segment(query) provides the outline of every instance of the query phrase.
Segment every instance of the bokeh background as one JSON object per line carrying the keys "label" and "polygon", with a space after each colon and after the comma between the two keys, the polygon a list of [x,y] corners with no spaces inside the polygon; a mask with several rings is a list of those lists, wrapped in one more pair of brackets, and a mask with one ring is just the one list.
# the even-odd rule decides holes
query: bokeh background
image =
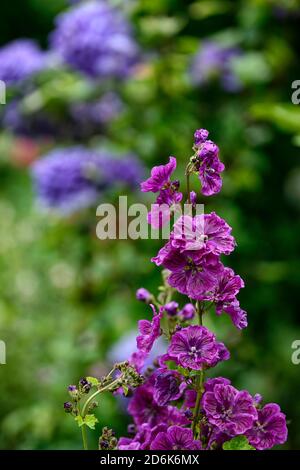
{"label": "bokeh background", "polygon": [[[67,399],[66,386],[87,375],[100,375],[109,369],[111,362],[133,348],[137,320],[144,317],[147,307],[135,301],[135,292],[141,285],[154,292],[160,281],[160,273],[150,260],[162,243],[158,241],[99,241],[95,234],[97,219],[94,208],[102,201],[114,202],[119,194],[128,194],[131,201],[150,201],[133,189],[113,184],[85,209],[64,213],[43,210],[37,200],[37,190],[32,180],[32,165],[53,149],[77,145],[114,155],[134,154],[146,173],[155,164],[164,162],[169,155],[176,155],[182,169],[190,155],[194,129],[201,127],[208,128],[221,150],[221,158],[226,164],[223,192],[207,201],[209,209],[215,210],[232,225],[239,247],[227,261],[247,282],[240,295],[241,305],[248,311],[249,327],[240,334],[225,318],[209,318],[209,324],[231,349],[232,359],[217,370],[219,374],[228,374],[235,386],[263,394],[265,400],[279,402],[289,421],[289,437],[285,449],[300,449],[300,367],[291,363],[292,342],[300,337],[299,305],[300,273],[300,161],[300,107],[291,103],[292,81],[300,79],[299,48],[300,4],[295,0],[148,0],[104,1],[119,11],[130,25],[130,36],[136,48],[129,72],[120,76],[93,76],[61,58],[48,42],[58,14],[80,6],[80,2],[63,0],[23,0],[19,3],[1,0],[0,47],[19,38],[32,38],[45,53],[46,65],[26,80],[8,87],[6,105],[0,105],[0,338],[7,344],[7,365],[0,365],[0,448],[5,449],[81,449],[81,437],[71,418],[65,415],[62,405]],[[128,420],[124,403],[105,395],[97,413],[101,426],[108,424],[120,435],[125,433]],[[89,111],[104,95],[107,99],[94,115]],[[129,53],[121,39],[118,54]]]}

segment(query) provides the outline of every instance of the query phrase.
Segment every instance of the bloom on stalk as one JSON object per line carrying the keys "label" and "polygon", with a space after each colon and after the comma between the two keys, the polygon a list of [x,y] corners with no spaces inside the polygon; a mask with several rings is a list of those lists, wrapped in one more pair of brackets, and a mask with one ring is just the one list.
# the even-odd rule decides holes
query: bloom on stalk
{"label": "bloom on stalk", "polygon": [[257,418],[257,411],[254,405],[252,396],[246,391],[239,391],[230,385],[220,384],[216,384],[212,391],[207,391],[204,395],[202,401],[202,405],[209,423],[213,424],[221,431],[227,433],[232,436],[243,434],[249,429],[250,429]]}
{"label": "bloom on stalk", "polygon": [[273,402],[265,405],[262,409],[258,409],[258,417],[252,428],[247,431],[245,435],[246,435],[251,445],[255,447],[258,450],[263,450],[271,448],[275,445],[282,444],[287,440],[287,432],[286,419],[279,406]]}
{"label": "bloom on stalk", "polygon": [[222,343],[216,342],[215,335],[206,328],[202,326],[197,326],[193,325],[183,329],[177,332],[172,336],[171,343],[168,349],[168,356],[178,364],[183,367],[191,369],[198,370],[216,365],[217,362],[224,359],[228,359],[229,355],[227,350]]}
{"label": "bloom on stalk", "polygon": [[140,334],[136,340],[138,349],[146,353],[150,352],[155,341],[161,334],[160,322],[164,311],[160,310],[158,314],[152,304],[149,306],[151,306],[153,313],[153,319],[151,322],[148,320],[139,320],[138,325]]}
{"label": "bloom on stalk", "polygon": [[153,450],[201,450],[200,442],[194,440],[192,430],[178,426],[171,426],[167,431],[158,433],[157,435],[151,444],[150,449]]}

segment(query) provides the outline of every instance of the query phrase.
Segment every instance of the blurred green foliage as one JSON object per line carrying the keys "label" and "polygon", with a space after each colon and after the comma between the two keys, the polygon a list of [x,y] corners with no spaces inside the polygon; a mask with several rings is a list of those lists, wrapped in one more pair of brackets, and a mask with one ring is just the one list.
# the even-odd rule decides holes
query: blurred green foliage
{"label": "blurred green foliage", "polygon": [[[181,170],[190,155],[193,131],[202,126],[209,129],[213,140],[217,142],[227,169],[222,193],[205,203],[232,224],[238,247],[228,262],[247,282],[239,298],[249,317],[249,328],[240,334],[223,318],[209,318],[208,323],[227,344],[232,353],[231,360],[217,369],[220,374],[227,374],[237,386],[261,393],[265,400],[279,402],[289,420],[289,438],[286,448],[300,449],[300,405],[296,397],[300,386],[300,368],[291,363],[291,343],[300,337],[298,298],[300,283],[300,220],[300,164],[299,159],[300,109],[291,103],[291,83],[300,77],[298,56],[299,6],[296,1],[248,0],[231,1],[135,0],[126,2],[114,1],[131,16],[138,40],[148,59],[123,86],[114,84],[126,105],[124,113],[101,135],[93,136],[92,144],[136,152],[149,168],[172,154],[178,157]],[[0,365],[0,447],[17,449],[80,448],[80,437],[71,420],[64,416],[62,404],[67,398],[66,386],[84,376],[108,371],[107,351],[126,332],[135,329],[137,319],[144,317],[146,308],[135,301],[135,290],[142,285],[150,290],[155,289],[160,279],[158,270],[149,261],[160,245],[159,241],[135,241],[101,242],[95,236],[96,217],[93,209],[66,220],[39,213],[34,204],[30,178],[24,161],[18,157],[13,137],[3,130],[0,141],[0,221],[0,338],[7,343],[7,365]],[[234,62],[234,67],[244,86],[238,94],[226,93],[215,83],[199,88],[192,86],[188,73],[192,57],[202,41],[209,37],[229,45],[238,45],[245,53]],[[0,40],[2,44],[18,37],[34,37],[45,47],[55,14],[67,6],[63,0],[50,1],[24,0],[16,11],[14,1],[1,3],[2,21]],[[39,78],[38,88],[24,100],[29,112],[35,112],[41,107],[59,114],[66,104],[95,92],[79,75],[63,70]],[[97,413],[101,425],[112,425],[119,434],[125,432],[127,420],[120,402],[107,395]],[[57,145],[56,141],[41,146]]]}

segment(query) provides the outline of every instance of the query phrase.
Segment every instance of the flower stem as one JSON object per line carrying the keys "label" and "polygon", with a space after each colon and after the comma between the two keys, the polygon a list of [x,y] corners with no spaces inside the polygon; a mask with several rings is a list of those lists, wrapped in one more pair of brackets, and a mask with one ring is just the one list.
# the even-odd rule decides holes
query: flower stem
{"label": "flower stem", "polygon": [[204,373],[201,369],[201,371],[197,379],[197,395],[195,407],[194,411],[192,429],[194,436],[195,440],[197,437],[197,425],[199,418],[201,400],[203,392]]}
{"label": "flower stem", "polygon": [[86,425],[84,423],[81,427],[82,436],[83,446],[84,450],[88,450],[88,446],[87,435]]}
{"label": "flower stem", "polygon": [[120,379],[119,376],[118,378],[114,380],[107,385],[102,388],[99,389],[90,396],[85,403],[82,410],[82,417],[84,418],[88,409],[88,406],[93,399],[99,394],[107,390],[113,385],[117,383]]}

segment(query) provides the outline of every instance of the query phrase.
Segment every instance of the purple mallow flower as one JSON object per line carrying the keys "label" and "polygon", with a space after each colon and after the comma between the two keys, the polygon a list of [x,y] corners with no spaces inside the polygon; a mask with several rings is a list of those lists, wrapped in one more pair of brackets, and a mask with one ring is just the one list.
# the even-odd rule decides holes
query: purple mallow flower
{"label": "purple mallow flower", "polygon": [[154,393],[154,399],[161,407],[167,404],[171,401],[179,399],[182,395],[187,386],[184,380],[183,376],[176,371],[160,368],[155,372]]}
{"label": "purple mallow flower", "polygon": [[152,299],[152,295],[147,289],[143,288],[139,288],[136,293],[136,296],[137,300],[147,303]]}
{"label": "purple mallow flower", "polygon": [[203,408],[209,423],[215,426],[221,431],[227,433],[232,436],[243,434],[252,427],[257,418],[257,411],[254,405],[252,396],[246,391],[239,391],[229,384],[216,384],[213,388],[213,390],[205,392],[202,399],[202,406]]}
{"label": "purple mallow flower", "polygon": [[194,140],[195,146],[197,146],[203,143],[207,140],[209,135],[209,131],[205,129],[199,129],[195,131],[194,136]]}
{"label": "purple mallow flower", "polygon": [[194,326],[196,325],[184,328],[173,335],[167,352],[168,356],[180,366],[195,370],[199,370],[216,365],[219,361],[224,360],[229,358],[229,353],[223,344],[216,342],[215,335],[206,328],[202,326]]}
{"label": "purple mallow flower", "polygon": [[171,156],[168,164],[153,167],[151,171],[151,176],[145,181],[141,183],[141,192],[150,192],[159,193],[151,211],[148,216],[148,220],[154,228],[159,228],[169,221],[170,217],[170,211],[169,207],[180,202],[182,199],[182,193],[178,192],[179,186],[179,182],[176,180],[172,182],[170,178],[176,167],[176,158]]}
{"label": "purple mallow flower", "polygon": [[83,147],[72,147],[53,150],[35,163],[32,168],[32,174],[37,194],[38,200],[44,207],[56,210],[63,214],[68,214],[80,209],[91,206],[104,191],[120,184],[124,184],[134,187],[139,183],[142,173],[142,169],[141,165],[135,157],[126,155],[121,159],[103,152],[99,152],[87,149]]}
{"label": "purple mallow flower", "polygon": [[169,405],[167,406],[162,406],[157,403],[154,397],[154,392],[153,379],[140,386],[136,389],[134,395],[129,404],[128,409],[134,420],[135,424],[139,427],[144,423],[148,423],[152,427],[162,423],[169,425],[175,424],[184,425],[188,423],[188,422],[182,413],[175,407]]}
{"label": "purple mallow flower", "polygon": [[193,433],[191,429],[184,428],[179,426],[171,426],[167,431],[158,433],[157,435],[151,444],[150,449],[153,450],[200,450],[201,448],[200,442],[194,440]]}
{"label": "purple mallow flower", "polygon": [[151,322],[148,320],[139,320],[138,325],[140,334],[136,340],[138,349],[146,353],[150,352],[154,343],[158,337],[162,335],[160,324],[163,313],[162,309],[157,313],[154,306],[151,303],[151,307],[153,312],[153,318]]}
{"label": "purple mallow flower", "polygon": [[223,267],[219,260],[219,257],[210,253],[204,255],[198,251],[189,251],[181,253],[179,249],[174,249],[173,250],[169,243],[164,253],[160,252],[157,257],[152,259],[157,265],[161,264],[172,273],[168,276],[168,282],[170,286],[176,289],[181,293],[186,295],[193,299],[199,299],[208,291],[214,288],[216,279]]}
{"label": "purple mallow flower", "polygon": [[131,27],[120,11],[103,1],[90,1],[74,7],[58,16],[56,22],[56,29],[51,36],[51,46],[64,61],[72,67],[93,78],[106,78],[110,77],[123,78],[130,74],[133,66],[137,63],[138,55],[138,48],[132,34]]}
{"label": "purple mallow flower", "polygon": [[179,218],[174,225],[174,229],[170,236],[171,244],[174,248],[178,248],[182,251],[196,250],[200,250],[204,253],[212,253],[217,255],[224,254],[228,255],[235,249],[235,239],[231,234],[232,228],[220,217],[214,212],[207,214],[203,214],[193,217],[186,215]]}
{"label": "purple mallow flower", "polygon": [[201,86],[205,85],[216,79],[219,80],[223,89],[228,92],[237,92],[241,90],[242,86],[241,82],[234,72],[232,65],[233,60],[241,55],[241,51],[235,47],[225,47],[214,41],[204,41],[194,58],[191,69],[191,77],[194,84]]}
{"label": "purple mallow flower", "polygon": [[225,168],[224,164],[219,160],[219,150],[217,146],[211,141],[207,141],[203,143],[198,153],[198,157],[199,177],[202,187],[202,194],[206,196],[211,196],[221,191],[222,185],[222,179],[220,175],[224,170]]}
{"label": "purple mallow flower", "polygon": [[34,41],[26,39],[20,39],[6,45],[0,49],[0,80],[4,81],[7,86],[17,85],[42,69],[45,65],[45,56]]}
{"label": "purple mallow flower", "polygon": [[287,440],[287,434],[288,434],[285,415],[281,411],[279,405],[272,403],[266,405],[261,409],[257,409],[258,417],[252,428],[245,433],[248,439],[250,444],[258,450],[263,450],[271,448],[275,445],[282,444]]}

